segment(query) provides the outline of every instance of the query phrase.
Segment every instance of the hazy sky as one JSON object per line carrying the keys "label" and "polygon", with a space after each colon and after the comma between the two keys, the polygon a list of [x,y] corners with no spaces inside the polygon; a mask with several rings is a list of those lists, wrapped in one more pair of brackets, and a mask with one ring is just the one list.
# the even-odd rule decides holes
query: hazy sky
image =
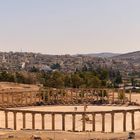
{"label": "hazy sky", "polygon": [[140,0],[0,0],[0,51],[22,51],[26,51],[39,52],[53,54],[70,54],[85,53],[108,52],[126,52],[140,50]]}

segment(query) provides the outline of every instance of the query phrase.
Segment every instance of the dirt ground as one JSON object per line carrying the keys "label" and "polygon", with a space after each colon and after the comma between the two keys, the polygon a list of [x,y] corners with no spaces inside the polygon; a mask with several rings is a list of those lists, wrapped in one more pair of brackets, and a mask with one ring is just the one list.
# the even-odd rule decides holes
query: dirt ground
{"label": "dirt ground", "polygon": [[19,91],[17,92],[21,91],[25,91],[28,90],[29,91],[30,90],[35,91],[33,90],[38,90],[39,88],[39,86],[37,85],[21,84],[8,82],[0,82],[0,92],[4,91],[8,92],[9,91]]}
{"label": "dirt ground", "polygon": [[[127,140],[129,132],[121,133],[113,133],[115,134],[109,133],[101,133],[85,132],[56,132],[40,131],[14,131],[0,130],[0,140],[32,140],[32,136],[39,136],[43,139],[41,140],[78,140],[76,139],[81,140]],[[136,130],[138,131],[134,131],[136,139],[134,140],[140,140],[140,130]]]}

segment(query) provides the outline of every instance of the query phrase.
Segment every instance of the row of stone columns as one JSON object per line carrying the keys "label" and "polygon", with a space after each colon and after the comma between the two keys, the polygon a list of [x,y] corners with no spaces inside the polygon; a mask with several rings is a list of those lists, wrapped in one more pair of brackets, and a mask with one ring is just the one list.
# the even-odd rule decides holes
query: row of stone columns
{"label": "row of stone columns", "polygon": [[[77,114],[75,112],[71,114],[72,116],[72,131],[76,131],[76,115],[81,115],[82,117],[82,131],[86,131],[86,114],[87,116],[86,112],[82,112]],[[96,131],[96,123],[95,119],[97,114],[102,114],[101,115],[102,119],[102,125],[101,129],[103,129],[100,131],[105,132],[105,115],[109,113],[102,112],[104,113],[93,113],[91,114],[87,113],[92,116],[92,131]],[[13,113],[13,127],[15,131],[17,128],[17,113],[19,112],[15,111],[5,111],[5,128],[8,128],[8,113],[11,112]],[[112,134],[114,132],[115,124],[115,119],[114,119],[116,112],[112,112],[110,113],[111,117],[111,130]],[[65,131],[66,125],[65,116],[66,118],[67,113],[65,113],[61,112],[63,113],[58,114],[62,116],[62,131]],[[127,113],[128,112],[125,111],[121,112],[123,115],[123,131],[126,131],[127,126],[126,125],[126,117]],[[26,121],[26,114],[28,114],[28,112],[22,112],[22,115],[23,129],[26,129],[26,123],[29,123],[27,122]],[[131,120],[132,130],[136,129],[135,128],[134,113],[136,112],[132,111],[128,113],[131,113]],[[30,113],[32,116],[32,128],[34,131],[35,127],[35,121],[36,123],[35,116],[36,114],[40,114],[38,113],[32,112]],[[52,126],[52,130],[55,131],[55,118],[56,114],[55,113],[51,113],[52,123],[51,121]],[[42,130],[45,130],[45,113],[41,113],[41,117],[42,121],[41,122],[42,126]],[[21,113],[20,111],[19,113]],[[70,115],[69,113],[68,115]]]}
{"label": "row of stone columns", "polygon": [[41,96],[39,92],[20,92],[16,93],[15,91],[15,93],[11,92],[12,93],[0,93],[1,98],[0,103],[1,107],[3,105],[7,106],[14,105],[12,106],[19,105],[23,105],[21,106],[28,105],[38,102],[41,102],[42,98],[41,100]]}
{"label": "row of stone columns", "polygon": [[[70,101],[72,102],[74,98],[76,99],[76,103],[78,103],[79,97],[83,102],[83,100],[88,101],[88,90],[87,92],[83,90],[83,91],[79,89],[79,91],[77,90],[66,90],[66,95],[58,95],[57,91],[55,91],[55,95],[58,97],[54,97],[53,90],[52,90],[51,94],[52,94],[51,96],[49,91],[47,92],[44,91],[40,92],[31,92],[11,93],[13,92],[5,93],[0,93],[1,97],[1,99],[0,103],[2,104],[13,105],[17,104],[18,105],[28,105],[33,103],[40,102],[43,100],[45,102],[49,103],[49,102],[54,100],[54,99],[58,100],[59,99],[58,96],[62,96],[59,98],[62,100]],[[102,97],[100,97],[102,100],[103,102],[104,96],[104,91],[110,92],[108,91],[110,90],[94,90],[91,92],[95,92],[96,94],[96,98],[97,102],[99,101],[99,97],[98,92],[100,92],[102,93]],[[111,100],[110,97],[106,97],[108,98],[109,101],[110,99],[113,104],[115,101],[115,94],[114,90],[110,91],[112,92],[112,96]],[[129,96],[129,100],[131,103],[132,94],[130,90]],[[83,98],[83,96],[81,97],[79,96],[80,92],[86,92],[83,94],[85,94]],[[92,95],[92,99],[95,99],[95,95],[93,93]],[[124,98],[125,96],[125,91],[123,90],[121,90],[124,93]],[[48,97],[47,102],[46,100],[46,95],[47,93],[47,99]],[[118,90],[118,95],[120,91],[120,90]],[[64,97],[64,98],[61,97],[65,96]],[[91,98],[91,95],[90,96]],[[125,102],[125,99],[124,100]],[[20,101],[17,101],[18,100]]]}
{"label": "row of stone columns", "polygon": [[[51,103],[49,102],[60,99],[58,97],[61,96],[61,100],[71,101],[72,103],[73,99],[75,99],[77,104],[78,102],[78,101],[80,98],[83,103],[83,101],[88,102],[89,96],[88,97],[89,92],[91,94],[90,97],[92,99],[96,99],[97,103],[100,100],[102,100],[103,103],[105,90],[108,94],[109,93],[107,97],[106,97],[108,101],[111,101],[111,103],[115,103],[115,99],[117,99],[119,98],[115,96],[115,92],[118,94],[118,97],[121,91],[124,95],[123,102],[125,102],[125,91],[124,89],[120,90],[116,90],[118,91],[112,90],[108,90],[104,89],[98,90],[100,89],[96,90],[90,90],[92,91],[84,90],[80,90],[82,89],[76,90],[66,90],[62,91],[59,89],[53,91],[53,89],[51,90],[42,91],[43,95],[43,101],[47,103]],[[128,101],[132,102],[131,101],[132,92],[130,90],[129,94]],[[67,93],[65,94],[67,95],[63,95],[63,92]],[[80,96],[80,94],[84,94],[84,96]],[[99,96],[99,91],[101,94],[101,96]],[[54,97],[55,94],[57,97]],[[47,95],[47,99],[46,101],[46,97]],[[59,93],[62,92],[61,94]],[[110,97],[111,95],[111,99]]]}

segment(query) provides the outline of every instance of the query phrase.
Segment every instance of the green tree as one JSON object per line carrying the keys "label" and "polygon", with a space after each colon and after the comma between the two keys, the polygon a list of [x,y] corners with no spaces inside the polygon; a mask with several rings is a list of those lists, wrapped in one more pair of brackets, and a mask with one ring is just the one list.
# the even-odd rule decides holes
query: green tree
{"label": "green tree", "polygon": [[74,73],[76,74],[72,74],[71,78],[72,84],[73,89],[74,88],[79,88],[83,83],[83,79],[78,75],[80,74]]}
{"label": "green tree", "polygon": [[64,81],[65,87],[71,87],[72,85],[71,76],[68,74],[66,74],[64,78]]}
{"label": "green tree", "polygon": [[51,67],[51,69],[56,69],[60,70],[61,68],[60,64],[58,63],[54,64],[52,64]]}
{"label": "green tree", "polygon": [[15,82],[20,83],[26,83],[26,81],[24,77],[21,73],[17,72],[15,74]]}
{"label": "green tree", "polygon": [[49,87],[58,88],[63,88],[64,86],[64,75],[60,72],[57,71],[50,74],[50,75],[46,77],[48,79],[45,79],[45,85]]}
{"label": "green tree", "polygon": [[118,71],[116,76],[114,80],[114,85],[115,87],[122,83],[122,77],[119,71]]}
{"label": "green tree", "polygon": [[11,73],[9,73],[5,71],[4,71],[0,73],[0,81],[14,82],[14,75]]}

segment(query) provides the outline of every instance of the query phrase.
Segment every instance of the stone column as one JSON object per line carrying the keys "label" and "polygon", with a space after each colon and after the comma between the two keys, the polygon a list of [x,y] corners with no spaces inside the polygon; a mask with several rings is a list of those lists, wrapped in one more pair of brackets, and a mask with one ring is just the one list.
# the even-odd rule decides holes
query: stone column
{"label": "stone column", "polygon": [[4,103],[4,94],[6,93],[2,93],[2,103]]}
{"label": "stone column", "polygon": [[88,103],[88,90],[86,90],[86,103]]}
{"label": "stone column", "polygon": [[92,100],[96,99],[94,98],[95,92],[96,91],[92,90]]}
{"label": "stone column", "polygon": [[62,130],[65,131],[65,114],[63,112],[62,117]]}
{"label": "stone column", "polygon": [[52,129],[54,132],[55,128],[55,114],[53,112],[52,117]]}
{"label": "stone column", "polygon": [[113,89],[112,96],[112,102],[114,105],[114,94],[115,94]]}
{"label": "stone column", "polygon": [[109,104],[110,102],[109,103],[109,98],[110,90],[109,89],[107,91],[106,89],[107,96],[107,100]]}
{"label": "stone column", "polygon": [[126,112],[124,110],[123,115],[123,130],[125,133],[126,129]]}
{"label": "stone column", "polygon": [[36,92],[36,102],[41,102],[42,100],[45,104],[46,100],[46,95],[44,91],[40,91],[42,92]]}
{"label": "stone column", "polygon": [[35,127],[35,113],[32,113],[32,128],[34,131]]}
{"label": "stone column", "polygon": [[12,91],[11,96],[11,100],[13,106],[14,104],[14,95]]}
{"label": "stone column", "polygon": [[124,87],[123,92],[124,96],[123,97],[123,103],[125,103],[125,89]]}
{"label": "stone column", "polygon": [[43,92],[43,102],[46,103],[46,94],[43,90],[42,94]]}
{"label": "stone column", "polygon": [[83,120],[82,126],[82,130],[85,131],[85,121],[86,113],[83,113],[82,116],[82,122]]}
{"label": "stone column", "polygon": [[31,103],[35,103],[36,101],[36,91],[30,91],[30,96],[31,100],[30,98]]}
{"label": "stone column", "polygon": [[2,93],[0,93],[0,105],[2,102]]}
{"label": "stone column", "polygon": [[9,112],[5,111],[5,128],[8,128],[8,113]]}
{"label": "stone column", "polygon": [[27,97],[26,93],[22,93],[24,94],[24,103],[22,104],[26,105],[26,101],[27,103],[26,98]]}
{"label": "stone column", "polygon": [[[52,102],[56,101],[55,100],[56,91],[54,91],[52,95]],[[65,94],[65,98],[66,100],[66,96]]]}
{"label": "stone column", "polygon": [[111,132],[114,133],[114,115],[115,115],[113,111],[111,114]]}
{"label": "stone column", "polygon": [[131,118],[132,126],[132,130],[135,130],[135,121],[134,114],[134,110],[131,114]]}
{"label": "stone column", "polygon": [[27,106],[28,102],[28,93],[25,93],[25,101],[26,99],[25,103]]}
{"label": "stone column", "polygon": [[75,124],[76,114],[72,114],[72,131],[75,132]]}
{"label": "stone column", "polygon": [[87,108],[87,104],[85,102],[84,104],[84,112],[86,112]]}
{"label": "stone column", "polygon": [[69,94],[67,90],[65,90],[66,94],[66,101],[68,104],[69,100]]}
{"label": "stone column", "polygon": [[54,90],[52,88],[49,93],[49,99],[50,97],[49,101],[52,102],[53,100],[53,94]]}
{"label": "stone column", "polygon": [[81,91],[81,100],[82,104],[84,100],[84,92],[85,92],[82,88]]}
{"label": "stone column", "polygon": [[[32,93],[32,99],[33,101],[31,102],[36,103],[36,95],[37,91],[33,92]],[[41,100],[41,95],[40,98]]]}
{"label": "stone column", "polygon": [[30,93],[30,104],[34,103],[33,102],[33,96],[31,91]]}
{"label": "stone column", "polygon": [[17,128],[17,115],[16,117],[17,112],[13,112],[14,122],[14,130],[18,129]]}
{"label": "stone column", "polygon": [[102,103],[103,105],[104,95],[104,89],[101,90],[102,98]]}
{"label": "stone column", "polygon": [[7,106],[7,100],[8,100],[7,96],[8,98],[7,93],[8,95],[7,91],[5,94],[4,92],[4,104],[5,102]]}
{"label": "stone column", "polygon": [[59,94],[58,89],[56,95],[56,99],[57,105],[59,102],[59,96],[58,92]]}
{"label": "stone column", "polygon": [[45,114],[41,114],[42,120],[42,130],[46,129],[45,128]]}
{"label": "stone column", "polygon": [[37,91],[33,92],[32,91],[33,103],[36,103],[36,97]]}
{"label": "stone column", "polygon": [[9,105],[10,104],[9,99],[9,93],[6,94],[7,98],[7,105]]}
{"label": "stone column", "polygon": [[93,120],[92,125],[92,131],[96,131],[95,124],[95,120],[96,114],[94,112],[92,115],[92,122]]}
{"label": "stone column", "polygon": [[23,129],[27,128],[26,127],[26,113],[24,112],[22,113],[23,119]]}
{"label": "stone column", "polygon": [[23,96],[21,92],[20,94],[20,105],[24,104],[23,103]]}
{"label": "stone column", "polygon": [[73,102],[73,93],[71,89],[71,102]]}
{"label": "stone column", "polygon": [[78,95],[77,91],[78,93],[77,88],[75,92],[76,92],[76,103],[78,103]]}
{"label": "stone column", "polygon": [[50,103],[50,90],[48,90],[47,93],[48,97],[48,101],[46,102]]}
{"label": "stone column", "polygon": [[129,94],[129,100],[131,104],[131,99],[132,91],[130,89]]}
{"label": "stone column", "polygon": [[97,96],[97,104],[99,100],[99,95],[98,90],[96,90]]}
{"label": "stone column", "polygon": [[24,96],[22,92],[21,93],[21,105],[23,105],[24,100]]}
{"label": "stone column", "polygon": [[102,132],[105,132],[105,113],[100,114],[102,115]]}
{"label": "stone column", "polygon": [[[121,89],[118,89],[117,92],[118,92],[117,95],[118,93],[117,97],[121,96],[120,95]],[[119,98],[116,100],[120,102],[120,99]]]}

